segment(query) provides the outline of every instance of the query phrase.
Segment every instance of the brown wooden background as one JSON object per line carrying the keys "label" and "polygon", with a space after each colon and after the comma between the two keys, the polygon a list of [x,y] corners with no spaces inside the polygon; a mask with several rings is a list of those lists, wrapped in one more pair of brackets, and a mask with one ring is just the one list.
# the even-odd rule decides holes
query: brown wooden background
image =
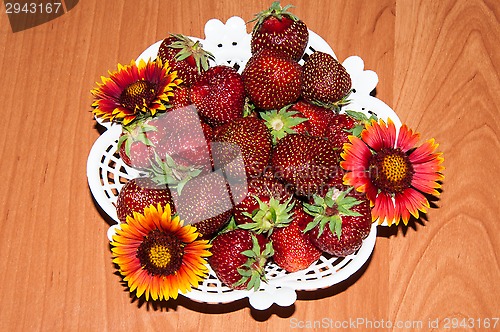
{"label": "brown wooden background", "polygon": [[[427,321],[439,319],[439,330],[444,329],[445,318],[479,318],[500,317],[500,156],[500,78],[500,3],[496,0],[423,1],[397,0],[296,0],[294,12],[329,43],[341,60],[351,55],[361,55],[367,68],[377,71],[380,79],[376,95],[396,110],[402,121],[421,133],[423,138],[435,137],[445,155],[445,178],[442,196],[421,222],[409,228],[391,229],[380,234],[371,261],[352,281],[315,293],[299,294],[299,299],[293,307],[260,312],[250,310],[245,301],[223,306],[207,306],[182,299],[161,305],[151,305],[132,299],[121,283],[112,262],[106,235],[108,225],[95,207],[86,182],[86,161],[89,150],[99,134],[90,111],[91,97],[89,92],[99,78],[119,63],[127,63],[151,44],[173,32],[202,37],[204,22],[215,16],[223,21],[235,14],[249,20],[257,12],[267,7],[271,1],[196,0],[184,1],[109,1],[85,0],[59,18],[31,29],[13,33],[3,7],[0,16],[0,100],[2,130],[0,137],[0,169],[3,175],[0,186],[0,330],[35,330],[136,331],[140,330],[219,331],[286,331],[304,323],[329,319],[336,321],[363,318],[378,321],[423,321],[423,330],[429,330]],[[357,330],[371,330],[360,325]]]}

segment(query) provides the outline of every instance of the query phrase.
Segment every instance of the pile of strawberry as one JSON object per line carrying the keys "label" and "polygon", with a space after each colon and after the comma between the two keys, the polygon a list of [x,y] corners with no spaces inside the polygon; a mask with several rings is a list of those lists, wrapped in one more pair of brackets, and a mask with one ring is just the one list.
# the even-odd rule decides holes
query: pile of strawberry
{"label": "pile of strawberry", "polygon": [[[324,253],[340,257],[352,254],[359,249],[371,228],[371,207],[365,196],[342,184],[343,171],[339,163],[342,148],[349,135],[359,135],[367,118],[355,112],[338,112],[347,103],[351,87],[350,75],[331,55],[316,51],[300,65],[309,37],[306,25],[276,1],[270,8],[256,15],[251,42],[252,56],[240,75],[232,66],[208,66],[212,55],[204,50],[201,44],[181,35],[171,35],[162,42],[158,55],[163,62],[167,61],[183,82],[175,91],[166,114],[183,108],[182,116],[171,116],[167,123],[159,117],[151,118],[124,130],[119,142],[119,153],[125,164],[143,171],[144,175],[126,183],[118,195],[117,214],[122,223],[133,211],[141,212],[151,204],[170,204],[185,222],[194,224],[203,236],[212,240],[211,254],[208,262],[220,280],[232,289],[258,289],[260,281],[265,279],[264,267],[270,260],[289,273],[306,269]],[[244,163],[244,178],[239,177],[233,163],[235,155],[240,155]],[[191,129],[201,122],[202,135]]]}

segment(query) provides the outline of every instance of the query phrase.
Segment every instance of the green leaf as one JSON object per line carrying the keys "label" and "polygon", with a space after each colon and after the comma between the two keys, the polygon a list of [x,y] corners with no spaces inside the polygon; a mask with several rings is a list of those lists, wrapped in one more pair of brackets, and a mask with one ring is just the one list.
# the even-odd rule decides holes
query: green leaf
{"label": "green leaf", "polygon": [[367,116],[364,113],[351,110],[346,110],[345,113],[350,116],[356,120],[360,121],[364,121],[363,122],[368,120]]}
{"label": "green leaf", "polygon": [[355,125],[350,131],[353,136],[360,137],[362,132],[365,128],[363,125]]}
{"label": "green leaf", "polygon": [[263,250],[262,255],[264,258],[268,258],[274,255],[274,247],[273,249],[272,241],[268,241],[266,244],[264,251]]}
{"label": "green leaf", "polygon": [[334,223],[335,227],[334,230],[334,234],[336,234],[338,238],[339,239],[340,239],[342,232],[342,222],[341,218],[337,216],[339,220]]}
{"label": "green leaf", "polygon": [[237,272],[242,276],[245,277],[249,277],[253,274],[252,273],[249,269],[237,268]]}
{"label": "green leaf", "polygon": [[316,227],[319,223],[319,218],[314,218],[313,221],[309,222],[306,226],[302,232],[305,233],[311,230]]}

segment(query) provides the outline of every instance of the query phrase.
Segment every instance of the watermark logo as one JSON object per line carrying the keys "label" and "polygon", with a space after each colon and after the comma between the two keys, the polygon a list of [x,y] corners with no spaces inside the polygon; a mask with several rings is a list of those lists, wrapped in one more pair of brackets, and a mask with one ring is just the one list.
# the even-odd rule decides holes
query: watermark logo
{"label": "watermark logo", "polygon": [[63,15],[72,9],[78,4],[79,0],[27,0],[16,1],[4,0],[4,10],[9,20],[13,33],[32,28],[50,21]]}

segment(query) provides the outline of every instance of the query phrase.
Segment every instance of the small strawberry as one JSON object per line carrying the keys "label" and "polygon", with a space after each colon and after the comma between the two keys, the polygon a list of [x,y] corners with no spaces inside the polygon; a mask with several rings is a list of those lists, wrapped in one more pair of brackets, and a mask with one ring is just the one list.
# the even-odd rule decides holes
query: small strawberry
{"label": "small strawberry", "polygon": [[294,15],[287,10],[293,6],[289,5],[281,8],[279,1],[274,1],[270,8],[255,15],[256,17],[250,22],[257,21],[252,31],[251,46],[251,51],[253,55],[264,49],[271,49],[280,50],[296,61],[300,60],[303,55],[309,39],[309,33],[305,24]]}
{"label": "small strawberry", "polygon": [[135,140],[126,138],[127,134],[121,133],[119,140],[118,148],[119,155],[123,162],[128,166],[139,170],[143,170],[151,166],[151,161],[154,156],[154,150],[153,146],[148,144],[143,141]]}
{"label": "small strawberry", "polygon": [[220,65],[211,68],[202,74],[198,80],[191,86],[190,99],[197,108],[200,114],[209,124],[214,126],[223,124],[235,119],[243,117],[243,110],[245,102],[245,94],[244,87],[241,75],[233,68],[228,66]]}
{"label": "small strawberry", "polygon": [[296,128],[297,133],[306,133],[312,136],[324,137],[326,132],[335,113],[331,110],[321,106],[312,104],[304,100],[300,100],[292,106],[291,110],[298,112],[299,116],[307,119]]}
{"label": "small strawberry", "polygon": [[326,139],[317,137],[300,134],[289,134],[279,141],[272,153],[271,162],[276,176],[292,186],[298,196],[309,196],[317,192],[321,189],[331,176],[338,168],[338,160],[335,151],[331,148]]}
{"label": "small strawberry", "polygon": [[210,250],[212,254],[207,260],[221,282],[232,289],[239,289],[258,290],[260,286],[261,280],[266,281],[264,267],[267,260],[273,253],[272,247],[263,235],[257,235],[249,231],[241,229],[234,229],[217,235],[212,241],[212,246]]}
{"label": "small strawberry", "polygon": [[127,126],[124,126],[119,138],[117,146],[119,155],[122,160],[126,165],[139,170],[143,170],[151,166],[151,163],[154,159],[155,143],[157,143],[154,139],[154,132],[158,129],[154,126],[149,124],[149,120],[145,120],[139,121]]}
{"label": "small strawberry", "polygon": [[236,157],[242,156],[247,177],[251,178],[261,176],[268,165],[271,152],[272,143],[270,134],[266,126],[260,119],[252,117],[247,117],[234,120],[221,127],[215,129],[213,141],[217,143],[212,145],[212,153],[214,160],[214,164],[216,168],[225,168],[226,174],[231,177],[233,173],[237,178],[240,173],[238,169],[231,169],[232,163]]}
{"label": "small strawberry", "polygon": [[142,177],[132,179],[123,186],[118,195],[116,206],[118,219],[122,222],[125,222],[127,216],[132,216],[134,212],[143,213],[146,206],[161,204],[163,206],[170,204],[173,213],[175,210],[171,193],[167,186],[155,184],[150,178]]}
{"label": "small strawberry", "polygon": [[332,56],[326,53],[316,51],[311,54],[303,66],[302,84],[302,94],[305,99],[310,102],[334,109],[338,111],[340,106],[347,103],[346,97],[350,92],[352,84],[350,76],[342,65]]}
{"label": "small strawberry", "polygon": [[[304,223],[312,218],[304,212],[301,205],[299,203],[294,210],[294,219],[288,226],[280,228],[276,228],[273,232],[270,238],[273,244],[274,253],[273,258],[274,262],[280,267],[289,272],[294,272],[306,269],[312,264],[319,259],[322,253],[314,245],[309,238],[303,234],[302,230],[299,226],[300,223]],[[307,221],[301,221],[305,219]]]}
{"label": "small strawberry", "polygon": [[368,118],[365,114],[358,112],[348,110],[344,113],[334,115],[330,122],[327,130],[325,136],[331,144],[332,147],[341,151],[344,144],[349,142],[348,136],[352,135],[360,138],[362,130],[365,128],[365,124],[370,123],[371,119],[379,120],[373,115]]}
{"label": "small strawberry", "polygon": [[344,257],[353,253],[361,247],[363,239],[367,237],[371,229],[371,212],[370,205],[367,199],[360,194],[352,193],[352,188],[345,191],[340,191],[331,187],[324,196],[314,195],[311,204],[304,203],[304,211],[314,218],[311,222],[301,224],[304,233],[308,235],[311,241],[322,251],[340,257]]}
{"label": "small strawberry", "polygon": [[298,63],[282,53],[278,51],[265,49],[255,54],[248,61],[242,74],[246,93],[256,107],[265,110],[280,109],[287,105],[296,101],[300,97],[302,82],[302,68]]}
{"label": "small strawberry", "polygon": [[169,61],[168,62],[173,71],[177,71],[178,77],[182,79],[184,85],[190,86],[198,79],[200,74],[209,68],[208,60],[213,59],[213,55],[203,49],[199,41],[194,41],[188,37],[180,34],[172,34],[163,40],[159,48],[158,55],[163,62]]}
{"label": "small strawberry", "polygon": [[338,114],[333,117],[327,130],[325,136],[331,144],[332,147],[336,149],[342,149],[343,145],[349,141],[348,136],[352,134],[351,131],[354,127],[356,123],[355,119],[345,114]]}

